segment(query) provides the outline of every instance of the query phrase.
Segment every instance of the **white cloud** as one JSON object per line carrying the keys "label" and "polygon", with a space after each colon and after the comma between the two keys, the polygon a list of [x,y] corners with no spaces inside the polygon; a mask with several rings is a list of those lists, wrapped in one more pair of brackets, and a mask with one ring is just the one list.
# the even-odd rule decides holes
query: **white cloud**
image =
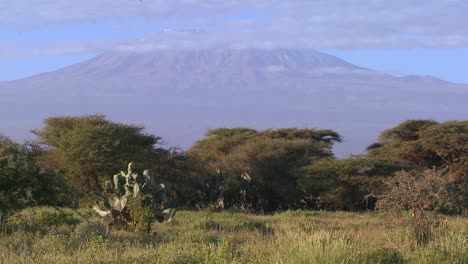
{"label": "white cloud", "polygon": [[[206,29],[202,32],[195,32],[172,31],[156,33],[143,40],[130,39],[124,43],[114,40],[90,40],[77,43],[54,43],[48,47],[61,46],[64,52],[77,52],[81,49],[89,51],[99,51],[104,48],[105,44],[123,50],[142,50],[172,47],[184,48],[221,46],[270,48],[281,47],[295,47],[325,49],[330,48],[415,48],[419,47],[438,48],[468,48],[468,1],[464,0],[359,0],[202,0],[55,0],[0,0],[0,27],[19,30],[33,30],[37,27],[46,28],[67,26],[71,24],[113,22],[120,28],[136,27],[135,20],[140,21],[139,27],[151,27],[165,25],[169,28],[195,28]],[[48,48],[45,46],[41,48],[45,53]]]}

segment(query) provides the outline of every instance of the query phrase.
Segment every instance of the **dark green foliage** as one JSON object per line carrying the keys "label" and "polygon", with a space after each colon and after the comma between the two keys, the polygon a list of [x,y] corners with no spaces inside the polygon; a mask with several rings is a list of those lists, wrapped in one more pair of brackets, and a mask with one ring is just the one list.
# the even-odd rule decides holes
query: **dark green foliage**
{"label": "dark green foliage", "polygon": [[154,148],[156,144],[160,143],[161,138],[143,133],[143,127],[112,122],[101,115],[92,115],[77,117],[57,117],[49,118],[44,121],[45,125],[44,129],[32,131],[38,137],[40,142],[48,147],[48,159],[69,177],[74,187],[83,192],[100,191],[101,182],[105,181],[106,177],[133,160],[140,160],[143,166],[149,167],[152,163],[163,150]]}
{"label": "dark green foliage", "polygon": [[21,145],[4,136],[0,135],[0,213],[5,213],[17,211],[27,206],[44,205],[58,205],[56,206],[70,205],[72,200],[72,195],[69,191],[62,176],[53,172],[53,171],[41,169],[39,164],[43,151],[36,145],[29,143]]}
{"label": "dark green foliage", "polygon": [[268,138],[278,139],[295,140],[300,140],[300,139],[304,140],[313,141],[321,144],[330,151],[334,143],[342,141],[341,137],[336,131],[325,129],[323,130],[307,129],[287,128],[278,129],[274,130],[272,129],[262,132],[262,136]]}
{"label": "dark green foliage", "polygon": [[165,153],[161,155],[154,170],[156,176],[159,182],[164,182],[167,190],[170,195],[174,200],[178,207],[195,208],[205,204],[203,196],[205,187],[203,184],[206,173],[204,168],[205,163],[201,161],[199,157],[187,154],[179,149],[171,148]]}
{"label": "dark green foliage", "polygon": [[339,160],[331,159],[323,159],[315,162],[304,168],[304,177],[300,179],[299,183],[304,190],[312,197],[310,207],[321,209],[341,209],[352,210],[373,209],[375,205],[376,200],[374,196],[369,196],[369,194],[378,194],[382,192],[382,183],[384,179],[393,175],[397,171],[411,168],[410,164],[403,162],[374,159],[367,158],[364,156],[353,156],[348,158]]}
{"label": "dark green foliage", "polygon": [[285,209],[302,207],[301,200],[304,195],[300,190],[296,180],[301,177],[299,169],[308,164],[315,158],[323,155],[322,149],[315,142],[302,139],[291,140],[285,139],[271,139],[267,138],[250,142],[237,148],[223,159],[224,166],[222,172],[232,180],[237,179],[237,183],[239,191],[242,195],[237,198],[242,200],[234,203],[251,210],[258,210],[271,211],[277,209]]}
{"label": "dark green foliage", "polygon": [[304,207],[304,194],[297,184],[298,179],[302,177],[302,168],[315,160],[334,157],[331,149],[334,142],[340,142],[341,138],[336,132],[329,130],[297,129],[289,129],[267,130],[259,132],[244,128],[209,130],[207,138],[197,142],[189,152],[189,156],[198,157],[205,162],[205,171],[206,169],[204,196],[207,202],[221,208],[238,207],[250,210],[263,210],[268,211],[280,209]]}
{"label": "dark green foliage", "polygon": [[[361,210],[374,208],[377,196],[384,191],[383,182],[401,170],[436,168],[446,180],[451,193],[458,197],[455,212],[459,212],[468,207],[468,121],[453,121],[440,123],[430,120],[409,120],[382,132],[377,143],[370,145],[365,155],[336,160],[332,151],[333,145],[342,140],[339,134],[331,130],[284,128],[259,131],[248,128],[221,128],[208,131],[205,138],[196,142],[187,153],[175,148],[166,149],[158,148],[161,138],[143,133],[143,127],[111,122],[101,115],[92,115],[77,117],[56,117],[45,119],[45,128],[32,132],[37,135],[41,146],[34,144],[18,144],[5,137],[0,138],[0,210],[5,211],[17,210],[30,205],[69,205],[75,200],[72,194],[77,193],[81,205],[94,201],[104,191],[109,191],[109,186],[101,188],[113,173],[133,160],[140,160],[135,166],[137,172],[141,168],[151,168],[158,182],[165,182],[165,190],[179,207],[196,208],[207,206],[214,208],[237,208],[255,211],[269,211],[298,208]],[[138,206],[152,199],[141,196],[139,201],[129,201],[125,205],[133,211],[136,222],[146,222],[149,213]],[[124,197],[126,190],[119,189],[118,198]],[[116,183],[122,188],[127,182],[120,182]]]}

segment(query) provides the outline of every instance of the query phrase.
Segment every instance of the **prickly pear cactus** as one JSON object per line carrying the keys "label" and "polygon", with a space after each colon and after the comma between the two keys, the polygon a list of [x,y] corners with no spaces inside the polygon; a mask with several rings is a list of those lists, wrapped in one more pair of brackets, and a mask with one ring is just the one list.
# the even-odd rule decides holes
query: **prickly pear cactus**
{"label": "prickly pear cactus", "polygon": [[139,230],[144,230],[150,233],[150,225],[155,219],[159,222],[171,221],[175,214],[176,210],[171,204],[171,202],[167,195],[165,185],[156,183],[155,176],[146,170],[141,174],[134,172],[132,168],[133,164],[129,162],[127,172],[121,172],[113,176],[113,182],[109,181],[105,183],[104,190],[101,200],[92,207],[99,215],[108,227],[108,233],[110,230],[110,226],[116,226],[123,227],[130,226]]}

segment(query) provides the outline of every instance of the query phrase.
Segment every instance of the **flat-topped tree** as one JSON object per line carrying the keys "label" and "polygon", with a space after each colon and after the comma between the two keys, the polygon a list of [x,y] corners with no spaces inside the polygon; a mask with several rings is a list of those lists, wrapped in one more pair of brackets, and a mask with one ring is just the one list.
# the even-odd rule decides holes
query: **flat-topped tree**
{"label": "flat-topped tree", "polygon": [[39,142],[47,147],[47,157],[58,169],[66,174],[74,187],[83,193],[100,191],[101,184],[107,176],[118,170],[133,160],[139,160],[144,166],[148,166],[156,160],[161,152],[157,146],[160,142],[161,138],[144,133],[144,127],[113,122],[102,115],[88,115],[84,116],[62,116],[49,118],[44,120],[45,126],[40,130],[32,131],[38,138]]}
{"label": "flat-topped tree", "polygon": [[250,210],[262,211],[270,211],[280,209],[304,207],[303,198],[305,194],[298,184],[298,180],[304,176],[300,169],[317,160],[325,158],[334,158],[332,147],[334,143],[341,142],[341,136],[333,130],[285,128],[281,129],[271,129],[260,131],[242,127],[240,128],[223,128],[208,131],[205,138],[196,142],[189,151],[189,155],[201,158],[205,163],[207,174],[204,191],[204,195],[208,202],[220,207],[239,207]]}
{"label": "flat-topped tree", "polygon": [[439,123],[429,120],[408,120],[395,127],[384,131],[380,135],[379,142],[372,145],[368,148],[367,157],[408,162],[422,170],[435,168],[440,171],[442,176],[446,178],[451,184],[456,186],[464,197],[466,201],[463,206],[466,207],[468,202],[468,120],[450,121]]}
{"label": "flat-topped tree", "polygon": [[423,139],[421,135],[423,131],[439,124],[432,120],[407,120],[394,127],[383,131],[380,134],[377,142],[369,146],[367,149],[369,157],[374,158],[393,160],[401,160],[410,162],[421,168],[429,168],[437,164],[434,163],[439,161],[432,151],[423,148],[421,143]]}

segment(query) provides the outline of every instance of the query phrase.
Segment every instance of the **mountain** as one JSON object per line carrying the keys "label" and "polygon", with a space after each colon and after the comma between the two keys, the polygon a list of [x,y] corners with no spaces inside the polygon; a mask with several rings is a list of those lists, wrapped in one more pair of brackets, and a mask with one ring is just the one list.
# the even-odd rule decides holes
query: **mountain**
{"label": "mountain", "polygon": [[251,49],[175,50],[138,52],[109,52],[86,61],[57,70],[14,81],[0,83],[0,117],[1,131],[17,139],[31,138],[27,131],[41,126],[41,120],[51,116],[103,113],[113,120],[146,125],[148,131],[166,139],[169,145],[189,146],[209,128],[239,126],[247,126],[257,128],[298,127],[331,128],[342,134],[346,141],[335,148],[338,155],[362,152],[366,146],[374,141],[381,130],[389,128],[406,119],[415,118],[430,118],[439,121],[468,118],[468,85],[451,83],[428,76],[393,76],[357,66],[333,56],[312,50],[288,49],[261,50]]}

